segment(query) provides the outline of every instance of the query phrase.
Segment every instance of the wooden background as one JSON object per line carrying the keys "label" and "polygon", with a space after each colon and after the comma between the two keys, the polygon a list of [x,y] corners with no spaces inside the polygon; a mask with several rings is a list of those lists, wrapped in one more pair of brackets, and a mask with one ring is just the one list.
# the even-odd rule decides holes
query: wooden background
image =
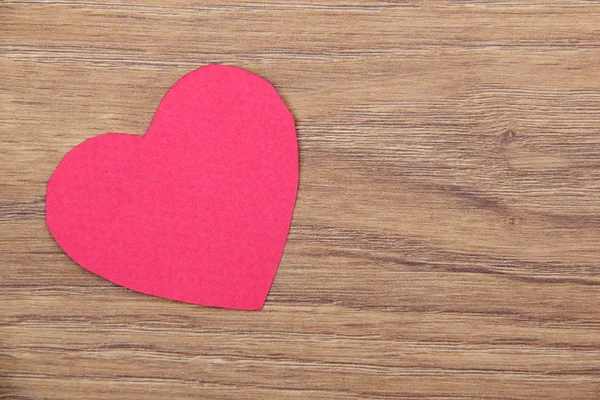
{"label": "wooden background", "polygon": [[[0,395],[16,399],[155,399],[188,398],[275,399],[398,398],[599,399],[600,390],[600,5],[594,1],[363,1],[195,2],[190,0],[134,2],[128,1],[1,1],[0,6],[0,264]],[[87,138],[110,131],[143,134],[163,94],[182,75],[209,62],[241,66],[272,81],[296,117],[301,161],[301,183],[291,231],[276,280],[263,311],[245,312],[198,307],[146,296],[118,287],[81,269],[60,250],[44,226],[45,184],[64,153]]]}

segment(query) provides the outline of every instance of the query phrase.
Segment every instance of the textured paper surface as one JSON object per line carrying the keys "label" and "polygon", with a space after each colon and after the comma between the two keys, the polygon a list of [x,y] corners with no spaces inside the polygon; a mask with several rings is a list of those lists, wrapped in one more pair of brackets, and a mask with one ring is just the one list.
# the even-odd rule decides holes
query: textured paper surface
{"label": "textured paper surface", "polygon": [[89,139],[70,151],[62,160],[48,183],[46,211],[49,229],[58,243],[71,258],[86,269],[115,283],[137,291],[174,300],[210,306],[254,310],[262,308],[280,261],[289,229],[298,186],[298,151],[293,117],[275,90],[269,83],[245,70],[226,66],[210,65],[186,75],[175,84],[164,97],[145,136],[110,133]]}

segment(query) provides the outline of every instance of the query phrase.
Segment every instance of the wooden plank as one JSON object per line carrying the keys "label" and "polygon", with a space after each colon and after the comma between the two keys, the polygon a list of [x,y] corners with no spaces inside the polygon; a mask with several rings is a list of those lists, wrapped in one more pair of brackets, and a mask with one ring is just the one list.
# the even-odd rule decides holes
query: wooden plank
{"label": "wooden plank", "polygon": [[[383,398],[596,399],[600,391],[600,4],[582,1],[386,1],[194,2],[187,0],[132,2],[86,1],[6,1],[0,4],[0,242],[0,349],[0,393],[7,398],[129,398],[259,398],[288,399]],[[296,117],[301,159],[301,183],[293,223],[281,266],[263,312],[250,313],[198,307],[148,297],[120,288],[79,268],[57,246],[44,225],[45,183],[64,153],[87,138],[106,132],[144,133],[163,94],[184,73],[211,62],[242,66],[272,81]]]}

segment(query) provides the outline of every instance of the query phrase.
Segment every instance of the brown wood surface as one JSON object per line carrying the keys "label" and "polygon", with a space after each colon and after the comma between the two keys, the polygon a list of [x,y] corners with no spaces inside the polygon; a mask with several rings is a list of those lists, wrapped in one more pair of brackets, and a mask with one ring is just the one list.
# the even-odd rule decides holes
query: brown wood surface
{"label": "brown wood surface", "polygon": [[[312,1],[194,2],[190,0],[138,2],[109,1],[20,1],[0,1],[0,314],[0,396],[18,399],[159,399],[182,398],[281,399],[390,398],[599,399],[600,393],[600,3],[593,1]],[[241,66],[272,81],[296,117],[301,161],[301,183],[290,236],[273,288],[262,312],[245,312],[198,307],[145,296],[114,285],[80,268],[61,251],[44,226],[45,184],[64,153],[87,138],[106,132],[144,133],[163,94],[182,75],[209,62]]]}

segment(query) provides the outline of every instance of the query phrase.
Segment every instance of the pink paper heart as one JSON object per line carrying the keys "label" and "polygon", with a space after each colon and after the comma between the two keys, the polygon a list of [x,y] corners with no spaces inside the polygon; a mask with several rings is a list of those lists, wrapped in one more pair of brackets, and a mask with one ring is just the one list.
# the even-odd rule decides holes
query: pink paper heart
{"label": "pink paper heart", "polygon": [[211,65],[192,72],[180,79],[164,97],[145,136],[118,134],[105,134],[87,140],[70,151],[59,164],[48,183],[46,205],[47,224],[58,244],[74,260],[86,269],[115,283],[136,291],[179,301],[210,306],[250,310],[262,309],[280,261],[291,222],[298,184],[298,148],[293,117],[273,87],[266,81],[247,71],[232,67]]}

